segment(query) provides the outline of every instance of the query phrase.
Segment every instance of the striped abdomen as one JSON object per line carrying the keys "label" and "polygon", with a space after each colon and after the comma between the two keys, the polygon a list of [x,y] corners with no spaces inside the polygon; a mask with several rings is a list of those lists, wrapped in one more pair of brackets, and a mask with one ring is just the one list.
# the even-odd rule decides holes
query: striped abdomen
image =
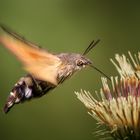
{"label": "striped abdomen", "polygon": [[50,83],[45,82],[40,80],[34,79],[31,75],[27,75],[27,76],[21,78],[15,85],[11,91],[9,97],[8,97],[5,105],[3,110],[6,114],[14,104],[18,103],[23,102],[30,99],[35,97],[39,97],[45,95],[49,90],[54,88],[55,86],[50,84]]}

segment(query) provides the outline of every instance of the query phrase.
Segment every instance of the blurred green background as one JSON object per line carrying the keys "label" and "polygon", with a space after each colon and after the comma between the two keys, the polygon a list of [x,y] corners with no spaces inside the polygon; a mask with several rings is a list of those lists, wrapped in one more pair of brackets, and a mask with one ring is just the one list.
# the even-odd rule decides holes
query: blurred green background
{"label": "blurred green background", "polygon": [[[102,39],[101,41],[93,51],[88,54],[88,57],[92,60],[96,66],[109,75],[117,75],[117,72],[109,60],[110,58],[114,58],[114,53],[126,54],[129,49],[133,54],[138,52],[140,44],[140,5],[139,1],[119,0],[121,1],[109,0],[42,0],[0,0],[0,22],[3,23],[22,35],[29,40],[42,46],[50,51],[55,53],[64,52],[75,52],[82,53],[92,40]],[[0,139],[5,140],[37,140],[41,139],[54,140],[93,140],[95,137],[93,133],[96,129],[96,121],[87,114],[87,111],[83,105],[76,97],[74,91],[80,91],[81,88],[90,91],[95,96],[94,91],[100,89],[101,85],[100,74],[95,70],[88,68],[79,72],[70,79],[44,97],[21,104],[17,105],[6,115],[2,112],[2,108],[9,93],[15,82],[25,73],[20,64],[13,55],[9,53],[6,49],[0,46],[0,93]]]}

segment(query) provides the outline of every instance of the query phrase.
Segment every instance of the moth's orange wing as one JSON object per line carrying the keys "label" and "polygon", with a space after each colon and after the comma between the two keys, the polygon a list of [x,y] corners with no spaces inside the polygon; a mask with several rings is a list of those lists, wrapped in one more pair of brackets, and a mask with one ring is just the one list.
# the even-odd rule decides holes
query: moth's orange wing
{"label": "moth's orange wing", "polygon": [[24,66],[25,70],[26,70],[34,76],[34,77],[44,81],[47,81],[55,85],[57,85],[57,80],[58,68],[61,64],[61,60],[56,56],[44,50],[37,47],[37,46],[30,42],[25,41],[25,40],[18,35],[10,31],[6,28],[5,27],[1,27],[0,32],[1,30],[0,37],[0,43],[1,43],[8,49],[21,61]]}

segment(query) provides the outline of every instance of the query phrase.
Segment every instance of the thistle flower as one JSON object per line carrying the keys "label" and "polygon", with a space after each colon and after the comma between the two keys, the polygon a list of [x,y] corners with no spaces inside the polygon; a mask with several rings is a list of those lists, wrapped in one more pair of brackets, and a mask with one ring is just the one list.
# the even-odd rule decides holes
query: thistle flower
{"label": "thistle flower", "polygon": [[[111,84],[109,85],[106,78],[101,78],[102,82],[102,87],[100,91],[100,99],[98,100],[93,97],[90,93],[91,92],[81,90],[81,92],[75,92],[79,100],[88,108],[88,112],[93,118],[97,120],[98,124],[105,126],[107,128],[104,134],[108,133],[109,134],[115,139],[120,140],[136,140],[140,139],[140,54],[139,52],[137,57],[137,55],[131,56],[133,55],[129,52],[128,51],[129,57],[127,59],[125,55],[121,55],[116,54],[115,58],[117,62],[117,63],[113,60],[111,58],[111,61],[115,66],[120,75],[119,77],[111,77]],[[98,94],[97,91],[96,94]]]}

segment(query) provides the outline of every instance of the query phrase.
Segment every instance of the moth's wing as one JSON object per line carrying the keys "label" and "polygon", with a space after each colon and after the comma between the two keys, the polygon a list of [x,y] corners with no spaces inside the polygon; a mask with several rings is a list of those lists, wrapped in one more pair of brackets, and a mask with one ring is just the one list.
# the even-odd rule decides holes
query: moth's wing
{"label": "moth's wing", "polygon": [[61,60],[56,56],[44,50],[39,48],[34,44],[25,40],[18,35],[12,32],[8,29],[2,26],[0,26],[0,43],[1,43],[8,49],[21,61],[24,66],[25,70],[26,70],[30,73],[36,78],[41,80],[50,82],[51,83],[56,85],[57,84],[57,80],[58,68],[60,64],[61,66]]}

